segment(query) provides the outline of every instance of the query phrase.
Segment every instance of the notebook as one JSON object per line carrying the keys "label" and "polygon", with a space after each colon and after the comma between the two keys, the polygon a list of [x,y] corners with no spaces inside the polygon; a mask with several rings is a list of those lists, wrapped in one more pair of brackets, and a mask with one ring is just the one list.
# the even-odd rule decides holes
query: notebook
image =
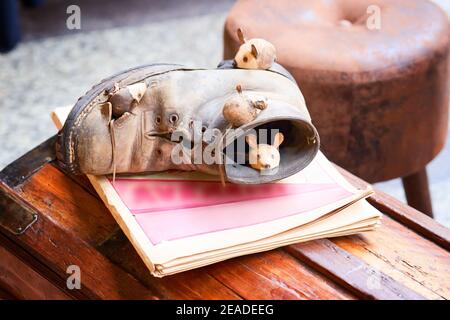
{"label": "notebook", "polygon": [[[160,277],[196,268],[242,255],[264,251],[291,244],[316,239],[343,236],[372,230],[379,225],[381,214],[365,200],[373,192],[370,186],[359,189],[350,184],[320,152],[315,159],[302,171],[286,179],[272,183],[258,185],[222,184],[219,177],[196,172],[173,171],[131,176],[117,176],[114,182],[111,176],[87,176],[100,197],[154,276]],[[61,129],[71,107],[54,109],[51,116],[57,128]]]}

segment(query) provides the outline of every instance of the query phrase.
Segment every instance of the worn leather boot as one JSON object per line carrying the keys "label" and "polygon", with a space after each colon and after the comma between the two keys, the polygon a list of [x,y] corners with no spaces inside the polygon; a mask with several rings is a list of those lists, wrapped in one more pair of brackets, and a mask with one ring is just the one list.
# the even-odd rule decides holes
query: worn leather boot
{"label": "worn leather boot", "polygon": [[[193,69],[178,65],[162,64],[148,65],[128,70],[100,82],[78,100],[68,117],[63,128],[59,133],[57,145],[57,156],[62,166],[72,173],[97,175],[162,171],[171,169],[184,170],[196,170],[213,174],[221,173],[228,181],[238,183],[263,183],[282,179],[298,172],[310,163],[319,149],[319,136],[312,123],[302,95],[294,80],[284,68],[275,64],[271,70],[251,70],[233,69],[232,61],[226,61],[213,70]],[[247,164],[248,158],[242,163],[238,163],[235,155],[228,156],[225,150],[246,136],[253,129],[275,129],[283,134],[284,140],[279,149],[280,163],[271,174],[263,173]],[[232,127],[223,116],[223,106],[232,96],[243,94],[251,99],[264,100],[264,106],[253,119],[237,128],[233,135],[228,134]],[[218,147],[213,152],[216,162],[193,161],[174,161],[173,155],[176,148],[199,140],[203,151],[213,144]],[[181,132],[183,139],[179,138],[172,141],[175,132]],[[247,144],[243,152],[249,153]],[[192,154],[188,155],[189,160],[194,158]],[[238,85],[241,92],[235,91]]]}

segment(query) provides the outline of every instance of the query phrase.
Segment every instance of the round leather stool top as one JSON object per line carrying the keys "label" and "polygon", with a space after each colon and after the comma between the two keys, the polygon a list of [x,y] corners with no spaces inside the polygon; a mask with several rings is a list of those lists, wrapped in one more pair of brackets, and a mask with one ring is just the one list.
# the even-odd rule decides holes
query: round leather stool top
{"label": "round leather stool top", "polygon": [[[277,61],[290,71],[301,88],[314,123],[318,129],[324,153],[333,161],[370,182],[374,182],[411,175],[422,171],[444,146],[448,123],[448,65],[449,27],[447,15],[429,0],[270,0],[264,1],[248,0],[237,2],[231,10],[226,21],[224,33],[224,58],[233,58],[239,44],[235,29],[241,27],[246,38],[263,38],[273,43],[277,49]],[[379,10],[379,24],[372,25]]]}
{"label": "round leather stool top", "polygon": [[[352,0],[330,1],[311,0],[293,1],[282,0],[264,1],[239,1],[232,9],[225,24],[225,58],[232,58],[239,46],[235,30],[241,26],[247,38],[262,37],[274,43],[277,49],[277,60],[292,73],[304,93],[308,107],[321,135],[324,150],[331,159],[371,182],[403,176],[419,170],[437,154],[444,145],[448,121],[447,94],[448,17],[437,7],[428,1],[416,0],[356,1]],[[367,16],[366,9],[371,4],[379,5],[381,15],[381,29],[369,30],[366,25]]]}

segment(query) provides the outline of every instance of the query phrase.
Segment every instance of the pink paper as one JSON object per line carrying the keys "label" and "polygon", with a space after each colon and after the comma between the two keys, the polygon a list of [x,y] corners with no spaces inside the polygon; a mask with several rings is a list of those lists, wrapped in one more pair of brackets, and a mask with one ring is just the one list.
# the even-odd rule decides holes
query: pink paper
{"label": "pink paper", "polygon": [[176,180],[146,179],[120,179],[115,182],[113,186],[118,193],[122,200],[132,213],[136,214],[157,211],[199,207],[252,200],[299,194],[323,190],[325,188],[330,188],[336,185],[332,183],[328,184],[295,184],[291,183],[275,184],[251,185],[242,185],[229,183],[224,187],[216,181],[198,181]]}
{"label": "pink paper", "polygon": [[254,225],[309,211],[348,197],[352,194],[335,183],[316,184],[312,183],[286,183],[255,185],[244,185],[228,184],[224,188],[220,182],[208,181],[164,180],[144,179],[117,179],[113,186],[125,204],[135,216],[137,221],[153,244],[157,244],[161,242],[217,231]]}

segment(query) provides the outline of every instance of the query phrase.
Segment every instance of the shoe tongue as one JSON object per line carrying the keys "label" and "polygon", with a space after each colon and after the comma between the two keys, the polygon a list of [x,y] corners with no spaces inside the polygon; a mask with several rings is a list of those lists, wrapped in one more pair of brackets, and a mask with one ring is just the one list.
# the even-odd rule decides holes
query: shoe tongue
{"label": "shoe tongue", "polygon": [[306,107],[296,107],[280,101],[270,100],[266,109],[262,111],[255,120],[239,128],[233,140],[225,138],[229,147],[231,141],[242,139],[247,135],[251,133],[260,133],[259,129],[267,129],[269,139],[265,143],[272,144],[274,134],[269,134],[273,129],[283,133],[284,139],[279,148],[280,156],[280,163],[278,167],[274,169],[261,171],[254,169],[247,164],[238,164],[236,159],[233,160],[227,157],[224,165],[225,173],[229,181],[236,183],[247,184],[251,184],[266,183],[286,178],[304,169],[314,158],[319,150],[320,140],[316,129],[312,124]]}

